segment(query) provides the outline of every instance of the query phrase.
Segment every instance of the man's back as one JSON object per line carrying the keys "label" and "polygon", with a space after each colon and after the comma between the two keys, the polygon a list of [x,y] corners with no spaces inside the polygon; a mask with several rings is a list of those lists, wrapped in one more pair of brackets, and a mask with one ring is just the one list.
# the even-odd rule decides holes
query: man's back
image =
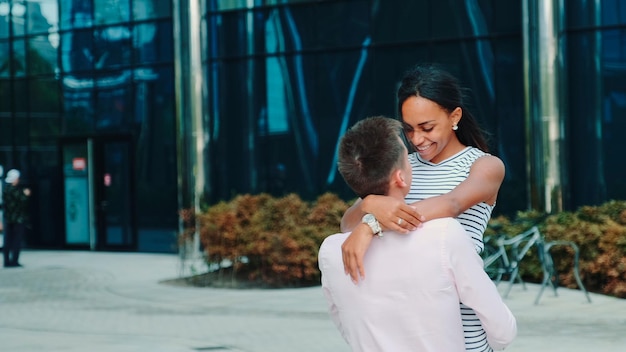
{"label": "man's back", "polygon": [[508,345],[516,333],[515,319],[502,301],[494,285],[484,273],[482,263],[464,230],[456,219],[446,218],[427,222],[415,232],[407,235],[388,233],[382,238],[374,240],[364,259],[367,277],[356,286],[344,272],[340,246],[349,234],[339,234],[328,237],[321,246],[319,257],[323,288],[331,306],[331,313],[343,336],[354,351],[464,351],[465,347],[459,305],[460,300],[477,311],[493,347]]}

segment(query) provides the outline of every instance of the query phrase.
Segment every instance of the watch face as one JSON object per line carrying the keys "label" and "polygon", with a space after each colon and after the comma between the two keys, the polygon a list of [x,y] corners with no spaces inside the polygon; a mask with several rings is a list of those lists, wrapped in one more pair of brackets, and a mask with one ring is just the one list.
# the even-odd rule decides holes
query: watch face
{"label": "watch face", "polygon": [[369,223],[374,221],[376,220],[374,216],[371,214],[366,214],[363,218],[364,221]]}

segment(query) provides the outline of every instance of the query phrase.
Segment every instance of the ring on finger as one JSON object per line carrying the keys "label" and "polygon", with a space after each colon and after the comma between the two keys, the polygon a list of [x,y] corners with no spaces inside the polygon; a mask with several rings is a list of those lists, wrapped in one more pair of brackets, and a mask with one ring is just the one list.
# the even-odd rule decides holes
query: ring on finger
{"label": "ring on finger", "polygon": [[402,218],[399,218],[397,222],[398,225],[401,225],[403,220]]}

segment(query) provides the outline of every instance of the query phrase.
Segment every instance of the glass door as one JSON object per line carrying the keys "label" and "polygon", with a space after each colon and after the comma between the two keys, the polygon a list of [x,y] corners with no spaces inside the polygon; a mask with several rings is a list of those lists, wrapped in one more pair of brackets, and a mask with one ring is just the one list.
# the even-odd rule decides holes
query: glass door
{"label": "glass door", "polygon": [[87,137],[62,140],[63,176],[65,224],[65,244],[69,247],[86,247],[92,250],[136,250],[137,244],[134,216],[134,196],[132,150],[130,138],[120,137]]}
{"label": "glass door", "polygon": [[95,235],[93,208],[93,188],[90,181],[93,174],[92,151],[92,141],[82,140],[63,141],[61,149],[63,164],[63,185],[65,225],[65,244],[71,247],[87,247],[91,249],[95,249]]}
{"label": "glass door", "polygon": [[103,249],[128,250],[136,250],[136,238],[134,229],[132,171],[133,162],[131,162],[132,154],[130,141],[121,139],[114,140],[108,139],[99,142],[97,150],[98,154],[96,158],[98,165],[96,169],[96,187],[97,193],[96,214],[98,221],[98,247]]}

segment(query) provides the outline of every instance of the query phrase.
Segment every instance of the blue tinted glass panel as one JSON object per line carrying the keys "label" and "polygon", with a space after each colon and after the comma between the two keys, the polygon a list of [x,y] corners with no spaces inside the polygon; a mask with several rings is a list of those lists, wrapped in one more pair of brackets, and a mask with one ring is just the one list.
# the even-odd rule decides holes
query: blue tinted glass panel
{"label": "blue tinted glass panel", "polygon": [[11,96],[11,81],[4,79],[0,79],[0,96],[5,97],[2,99],[0,99],[0,116],[8,116],[8,114],[12,109],[12,103],[10,98]]}
{"label": "blue tinted glass panel", "polygon": [[602,25],[611,25],[626,24],[626,3],[622,0],[604,0],[599,3],[601,7],[602,15]]}
{"label": "blue tinted glass panel", "polygon": [[[214,5],[218,11],[223,11],[235,9],[244,9],[250,7],[250,0],[216,0]],[[254,5],[260,5],[260,4],[269,6],[271,5],[275,5],[294,4],[312,2],[319,2],[319,0],[263,0],[258,2]]]}
{"label": "blue tinted glass panel", "polygon": [[30,120],[27,113],[16,113],[14,121],[14,141],[17,147],[18,152],[23,153],[22,157],[26,157],[27,148],[29,141]]}
{"label": "blue tinted glass panel", "polygon": [[565,10],[567,26],[571,28],[584,27],[598,25],[596,18],[596,14],[601,10],[596,7],[596,1],[576,0],[571,0],[569,1],[563,1]]}
{"label": "blue tinted glass panel", "polygon": [[60,98],[59,81],[53,78],[41,78],[32,80],[29,89],[29,96],[32,101],[30,112],[35,113],[33,116],[40,114],[53,115],[60,112]]}
{"label": "blue tinted glass panel", "polygon": [[95,105],[93,95],[93,80],[81,79],[71,76],[63,77],[63,116],[65,120],[63,124],[64,128],[64,132],[70,134],[89,133],[94,131],[94,111]]}
{"label": "blue tinted glass panel", "polygon": [[54,74],[57,69],[57,50],[53,47],[48,39],[48,35],[44,36],[36,36],[28,39],[29,48],[28,53],[28,71],[29,75],[50,74]]}
{"label": "blue tinted glass panel", "polygon": [[626,62],[626,37],[624,34],[626,30],[608,30],[601,33],[602,43],[601,47],[602,51],[603,65],[605,70],[609,70],[609,72],[619,72],[625,69],[620,69]]}
{"label": "blue tinted glass panel", "polygon": [[216,53],[218,57],[225,56],[240,56],[245,55],[248,51],[246,47],[247,35],[246,22],[245,18],[247,13],[236,12],[231,13],[226,13],[212,16],[209,23],[216,32],[217,30],[216,39],[213,43],[216,49]]}
{"label": "blue tinted glass panel", "polygon": [[27,22],[26,18],[27,16],[27,8],[26,4],[19,2],[13,2],[10,8],[11,14],[10,18],[12,23],[13,31],[13,36],[22,36],[26,34]]}
{"label": "blue tinted glass panel", "polygon": [[[145,75],[141,82],[137,76],[134,89],[135,93],[134,121],[137,134],[141,136],[137,141],[137,151],[136,174],[138,178],[138,223],[143,225],[168,224],[176,221],[177,193],[176,187],[170,187],[176,180],[176,137],[174,97],[174,74],[171,67],[151,68],[152,77],[149,81]],[[161,190],[155,193],[155,189]]]}
{"label": "blue tinted glass panel", "polygon": [[88,77],[91,73],[87,71],[94,69],[94,63],[95,55],[93,47],[93,41],[92,32],[89,30],[82,30],[80,31],[75,31],[62,34],[61,39],[61,49],[60,53],[61,57],[61,70],[64,72],[73,72],[75,75]]}
{"label": "blue tinted glass panel", "polygon": [[[0,99],[0,147],[8,146],[12,146],[12,139],[13,133],[11,120],[12,122],[11,114],[7,111],[10,109],[8,99]],[[0,94],[8,90],[8,87],[4,81],[0,81]],[[0,153],[0,158],[4,156],[4,155]],[[1,150],[5,148],[0,148]],[[0,161],[1,164],[1,158]]]}
{"label": "blue tinted glass panel", "polygon": [[[251,83],[260,98],[265,96],[264,86],[259,86],[254,77],[254,68],[251,68],[246,60],[230,60],[226,62],[221,62],[211,67],[218,80],[213,87],[215,95],[211,103],[217,105],[219,109],[211,109],[214,113],[211,129],[212,130],[213,150],[217,158],[212,165],[221,165],[212,169],[212,177],[219,180],[221,190],[216,190],[220,197],[230,198],[230,190],[242,190],[251,191],[255,173],[254,167],[255,157],[254,148],[249,150],[249,145],[255,140],[254,127],[263,107],[255,107],[252,97],[243,101],[241,97],[248,97],[246,90],[246,85],[241,83],[253,78]],[[232,157],[226,157],[227,153],[231,153]],[[232,177],[232,175],[243,175],[240,177]],[[240,117],[234,120],[233,116]],[[234,159],[240,159],[236,163]]]}
{"label": "blue tinted glass panel", "polygon": [[287,133],[289,129],[289,120],[288,122],[289,110],[288,97],[289,93],[287,90],[289,86],[287,83],[289,79],[284,63],[286,62],[283,57],[271,56],[266,59],[267,95],[267,112],[266,119],[262,119],[259,130],[263,134],[270,134]]}
{"label": "blue tinted glass panel", "polygon": [[132,0],[133,12],[133,16],[134,20],[140,20],[162,18],[171,16],[171,1],[151,0]]}
{"label": "blue tinted glass panel", "polygon": [[29,104],[28,87],[28,82],[24,79],[20,79],[15,81],[14,79],[12,88],[13,90],[13,103],[14,111],[19,114],[26,115],[30,108]]}
{"label": "blue tinted glass panel", "polygon": [[602,134],[601,138],[605,169],[604,174],[606,178],[607,199],[626,199],[626,182],[624,182],[626,173],[626,164],[622,162],[615,162],[623,159],[626,154],[626,145],[623,141],[623,132],[626,128],[626,87],[624,83],[626,79],[626,29],[605,31],[602,34],[602,86],[600,90],[602,94]]}
{"label": "blue tinted glass panel", "polygon": [[9,19],[10,7],[8,2],[0,2],[0,39],[9,37]]}
{"label": "blue tinted glass panel", "polygon": [[84,28],[93,26],[93,5],[92,0],[60,0],[60,29]]}
{"label": "blue tinted glass panel", "polygon": [[131,82],[132,75],[130,70],[121,71],[107,72],[107,74],[99,77],[96,83],[95,99],[96,123],[95,128],[100,131],[107,130],[113,130],[117,131],[130,129],[128,123],[133,112]]}
{"label": "blue tinted glass panel", "polygon": [[429,31],[431,20],[428,8],[425,4],[415,1],[405,1],[402,6],[402,11],[398,11],[398,4],[392,1],[380,1],[378,5],[378,9],[377,13],[373,14],[372,19],[374,42],[379,43],[407,42],[427,39],[430,35]]}
{"label": "blue tinted glass panel", "polygon": [[9,77],[11,72],[11,63],[9,45],[9,41],[0,40],[0,77]]}
{"label": "blue tinted glass panel", "polygon": [[131,30],[126,26],[114,26],[97,29],[94,33],[94,68],[97,70],[124,67],[131,65],[132,53],[131,47],[132,35]]}
{"label": "blue tinted glass panel", "polygon": [[135,63],[142,64],[160,62],[173,62],[172,24],[169,20],[165,22],[158,22],[139,24],[134,27],[133,34],[133,43],[135,55]]}
{"label": "blue tinted glass panel", "polygon": [[282,34],[285,50],[289,51],[293,50],[297,51],[309,49],[326,48],[352,47],[359,46],[371,39],[370,6],[370,1],[351,1],[338,3],[318,2],[305,5],[280,8],[279,25],[277,32]]}
{"label": "blue tinted glass panel", "polygon": [[130,0],[94,0],[94,7],[95,25],[101,25],[122,23],[130,21],[131,8],[130,7]]}
{"label": "blue tinted glass panel", "polygon": [[490,6],[494,9],[492,13],[491,12],[493,27],[488,31],[498,33],[502,33],[521,32],[522,28],[522,0],[510,0],[508,1],[493,0],[489,1],[481,1],[481,10],[486,14],[490,12],[489,8]]}
{"label": "blue tinted glass panel", "polygon": [[12,63],[11,68],[13,76],[20,77],[25,75],[26,71],[26,55],[25,40],[18,39],[13,41],[13,55],[11,63]]}
{"label": "blue tinted glass panel", "polygon": [[[572,202],[575,207],[587,204],[599,203],[606,195],[606,185],[603,181],[602,135],[600,109],[602,103],[597,94],[589,94],[597,91],[601,85],[601,75],[596,68],[595,55],[598,37],[595,32],[579,32],[571,34],[568,39],[568,101],[567,110],[569,117],[570,136],[568,145],[570,154],[575,157],[570,163],[571,188],[577,191],[572,193]],[[585,160],[584,164],[575,160]],[[590,184],[598,186],[589,188]]]}
{"label": "blue tinted glass panel", "polygon": [[56,0],[43,0],[41,1],[32,1],[26,2],[27,11],[25,15],[25,18],[28,34],[47,34],[51,28],[57,28],[58,20],[58,8],[56,4]]}

